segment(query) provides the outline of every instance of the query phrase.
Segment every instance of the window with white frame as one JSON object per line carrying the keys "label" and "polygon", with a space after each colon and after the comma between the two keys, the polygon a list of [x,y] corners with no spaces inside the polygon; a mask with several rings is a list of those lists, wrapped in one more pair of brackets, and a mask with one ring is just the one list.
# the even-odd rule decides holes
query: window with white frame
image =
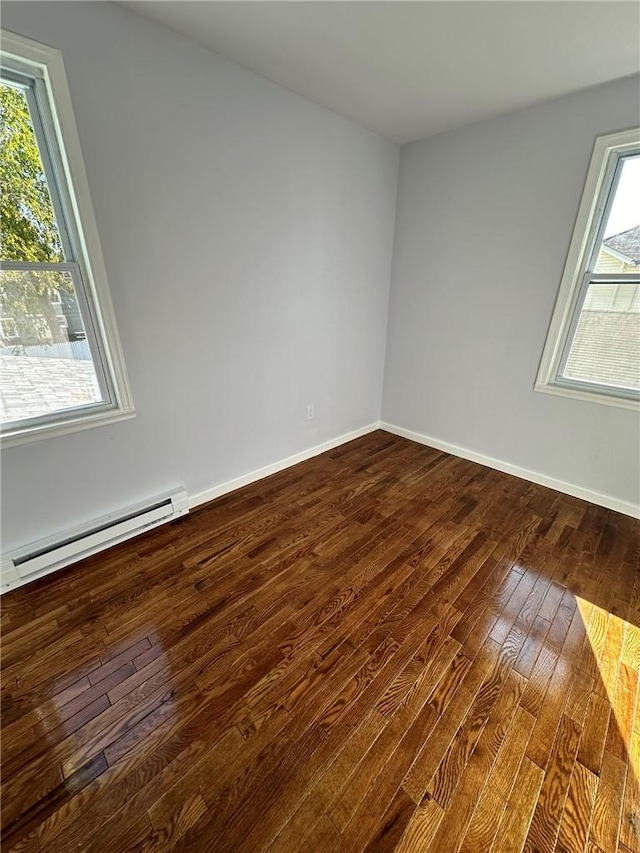
{"label": "window with white frame", "polygon": [[625,407],[637,407],[640,399],[640,128],[599,137],[596,141],[572,240],[535,387],[537,390]]}
{"label": "window with white frame", "polygon": [[3,445],[21,443],[131,417],[134,411],[116,326],[61,56],[57,50],[2,30],[0,97],[0,183],[1,187],[0,304],[0,419]]}

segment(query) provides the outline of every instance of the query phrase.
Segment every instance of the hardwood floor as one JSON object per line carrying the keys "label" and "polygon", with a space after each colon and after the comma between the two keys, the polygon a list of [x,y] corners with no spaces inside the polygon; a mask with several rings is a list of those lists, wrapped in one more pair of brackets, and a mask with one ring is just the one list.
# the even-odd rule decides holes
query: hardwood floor
{"label": "hardwood floor", "polygon": [[2,598],[2,851],[207,851],[456,853],[552,853],[639,853],[640,843],[640,715],[637,704],[640,657],[639,523],[612,512],[379,431],[205,506],[191,515]]}

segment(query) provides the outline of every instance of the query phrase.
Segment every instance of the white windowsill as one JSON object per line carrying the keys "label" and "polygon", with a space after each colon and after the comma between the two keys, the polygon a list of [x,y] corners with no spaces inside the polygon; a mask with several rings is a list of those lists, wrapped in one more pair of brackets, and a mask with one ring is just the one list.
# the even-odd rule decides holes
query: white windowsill
{"label": "white windowsill", "polygon": [[640,408],[640,400],[616,396],[602,392],[592,392],[581,389],[552,384],[536,383],[533,390],[540,392],[556,396],[566,397],[599,404],[638,411]]}
{"label": "white windowsill", "polygon": [[108,408],[110,409],[87,414],[72,416],[62,421],[26,427],[24,426],[14,432],[7,430],[2,433],[1,442],[3,449],[10,447],[36,442],[48,438],[72,433],[91,428],[103,426],[134,418],[136,414],[135,408]]}

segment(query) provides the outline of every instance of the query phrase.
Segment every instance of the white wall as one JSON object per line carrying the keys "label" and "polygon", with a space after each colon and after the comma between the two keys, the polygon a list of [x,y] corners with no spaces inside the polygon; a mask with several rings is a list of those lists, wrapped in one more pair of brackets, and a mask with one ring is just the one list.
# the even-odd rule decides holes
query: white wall
{"label": "white wall", "polygon": [[[221,58],[182,37],[109,3],[2,3],[4,28],[62,49],[138,417],[131,421],[11,449],[3,454],[3,547],[8,550],[182,483],[192,495],[379,419],[398,161],[397,147],[327,110]],[[315,420],[306,421],[306,403],[315,403]]]}
{"label": "white wall", "polygon": [[569,243],[595,136],[639,125],[640,86],[637,78],[623,80],[403,147],[401,156],[382,418],[388,422],[622,501],[638,503],[640,487],[640,432],[637,412],[547,395],[532,390]]}

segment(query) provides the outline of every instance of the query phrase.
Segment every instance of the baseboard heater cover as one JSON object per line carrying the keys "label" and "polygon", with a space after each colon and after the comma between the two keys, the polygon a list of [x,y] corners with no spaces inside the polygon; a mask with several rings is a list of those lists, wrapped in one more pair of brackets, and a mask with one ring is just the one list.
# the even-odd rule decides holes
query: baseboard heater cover
{"label": "baseboard heater cover", "polygon": [[3,555],[0,593],[8,591],[115,545],[159,525],[187,514],[190,509],[186,490],[181,489],[107,515],[90,523],[68,531],[63,534],[38,541],[28,546]]}

